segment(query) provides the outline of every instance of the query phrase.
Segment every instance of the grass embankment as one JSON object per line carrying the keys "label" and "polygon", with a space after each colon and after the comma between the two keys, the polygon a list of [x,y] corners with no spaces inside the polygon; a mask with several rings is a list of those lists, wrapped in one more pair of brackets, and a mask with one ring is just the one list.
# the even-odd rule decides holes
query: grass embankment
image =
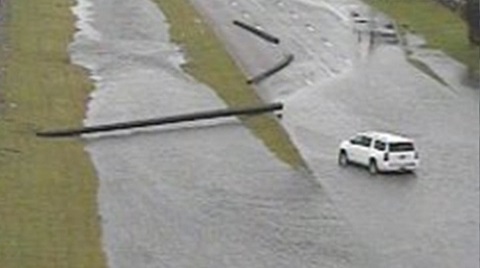
{"label": "grass embankment", "polygon": [[[225,49],[223,45],[217,38],[213,32],[191,5],[187,1],[169,0],[155,0],[171,25],[170,31],[173,42],[182,45],[187,55],[188,62],[183,68],[196,79],[208,85],[231,107],[254,105],[262,103],[252,88],[245,83],[246,79]],[[304,166],[303,160],[285,132],[275,119],[270,116],[257,116],[255,117],[243,118],[244,122],[267,146],[273,152],[282,160],[294,167],[300,167]]]}
{"label": "grass embankment", "polygon": [[0,90],[5,105],[0,115],[0,267],[6,268],[53,267],[105,267],[105,260],[101,249],[100,232],[96,202],[98,185],[93,168],[81,142],[73,140],[63,141],[35,138],[34,128],[40,126],[80,125],[84,114],[84,103],[91,87],[85,73],[70,64],[67,52],[67,46],[71,40],[74,29],[72,15],[69,8],[75,2],[62,0],[9,0],[9,18],[5,28],[9,43],[9,51],[3,52],[1,65],[7,67],[0,85]]}
{"label": "grass embankment", "polygon": [[433,0],[398,0],[394,1],[376,0],[365,0],[365,2],[377,8],[381,11],[392,16],[395,21],[400,25],[408,25],[407,30],[420,34],[426,39],[429,47],[443,51],[468,67],[472,73],[479,73],[480,57],[480,51],[479,47],[470,45],[468,39],[468,31],[466,23],[461,19],[459,14],[454,13]]}

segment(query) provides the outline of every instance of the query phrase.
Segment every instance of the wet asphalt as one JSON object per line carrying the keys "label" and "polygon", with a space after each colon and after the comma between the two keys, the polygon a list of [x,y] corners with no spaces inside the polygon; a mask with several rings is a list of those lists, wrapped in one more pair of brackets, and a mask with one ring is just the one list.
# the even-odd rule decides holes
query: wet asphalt
{"label": "wet asphalt", "polygon": [[[357,29],[349,16],[351,10],[370,14],[365,6],[354,0],[241,1],[193,0],[194,4],[213,28],[248,78],[266,69],[290,53],[296,56],[294,62],[280,72],[254,87],[265,101],[282,101],[285,106],[282,123],[308,164],[309,171],[297,171],[281,162],[257,139],[235,119],[198,123],[139,131],[123,131],[113,135],[86,137],[87,147],[100,177],[99,203],[104,245],[110,267],[479,267],[479,122],[478,90],[466,87],[454,75],[449,75],[447,87],[408,64],[402,46],[386,44],[378,40],[372,46],[366,33],[359,41]],[[75,10],[80,30],[70,48],[73,61],[90,69],[95,88],[85,123],[91,125],[139,119],[225,107],[212,90],[182,72],[179,65],[185,61],[180,48],[169,42],[168,27],[162,14],[151,1],[82,0]],[[421,167],[416,173],[372,176],[364,169],[356,167],[340,168],[336,162],[339,141],[357,132],[371,129],[389,131],[410,136],[417,141],[421,157]],[[234,18],[271,32],[281,40],[279,45],[269,44],[232,24]],[[419,54],[432,66],[446,73],[463,72],[460,66]]]}
{"label": "wet asphalt", "polygon": [[[283,123],[307,161],[317,179],[328,191],[336,206],[352,224],[354,229],[381,257],[381,267],[477,267],[479,260],[479,211],[478,207],[479,189],[479,90],[468,86],[462,81],[466,72],[465,68],[438,51],[406,47],[401,44],[392,44],[380,38],[369,40],[369,26],[354,24],[349,15],[352,10],[364,17],[375,16],[380,22],[388,22],[388,17],[372,11],[357,1],[230,1],[228,5],[194,0],[218,24],[231,17],[241,17],[248,22],[280,36],[280,45],[270,49],[274,51],[287,51],[295,56],[296,62],[257,88],[258,92],[267,100],[283,100],[286,106]],[[405,135],[415,139],[420,150],[421,168],[413,174],[388,174],[372,176],[362,167],[341,168],[336,164],[339,142],[358,132],[367,130],[382,130]],[[420,71],[406,60],[406,48],[414,50],[414,57],[424,62],[449,84],[445,85]],[[243,53],[237,47],[254,41],[251,35],[229,47],[238,54]],[[249,65],[261,64],[264,60],[256,58],[243,66],[255,73]],[[234,15],[218,11],[211,6],[221,6]],[[234,30],[224,26],[225,36]],[[270,10],[267,15],[261,10]]]}

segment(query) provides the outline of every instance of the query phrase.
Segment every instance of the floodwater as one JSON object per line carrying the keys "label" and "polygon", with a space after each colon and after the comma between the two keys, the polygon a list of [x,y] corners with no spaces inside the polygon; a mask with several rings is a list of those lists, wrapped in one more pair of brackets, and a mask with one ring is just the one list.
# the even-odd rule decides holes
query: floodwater
{"label": "floodwater", "polygon": [[[86,137],[87,147],[100,177],[99,203],[104,245],[110,267],[456,267],[477,268],[479,263],[479,119],[478,92],[465,87],[453,73],[463,68],[443,55],[415,54],[441,75],[450,86],[445,86],[407,63],[403,47],[375,40],[372,46],[366,33],[353,23],[349,13],[353,10],[361,14],[373,14],[366,6],[355,0],[271,0],[191,0],[217,33],[247,76],[252,76],[270,67],[286,54],[294,53],[295,61],[285,69],[256,86],[257,93],[267,101],[281,101],[286,105],[282,123],[306,160],[311,172],[294,170],[280,161],[235,118],[212,121]],[[73,61],[90,69],[95,85],[85,124],[92,125],[219,108],[226,106],[209,88],[185,74],[179,66],[185,60],[178,46],[169,42],[168,25],[159,9],[149,0],[79,0],[74,12],[78,17],[79,32],[70,48]],[[360,168],[339,168],[336,163],[338,143],[356,132],[371,129],[385,130],[411,136],[418,142],[422,165],[416,174],[371,176]],[[232,24],[234,18],[258,27],[280,38],[280,45],[272,45]]]}

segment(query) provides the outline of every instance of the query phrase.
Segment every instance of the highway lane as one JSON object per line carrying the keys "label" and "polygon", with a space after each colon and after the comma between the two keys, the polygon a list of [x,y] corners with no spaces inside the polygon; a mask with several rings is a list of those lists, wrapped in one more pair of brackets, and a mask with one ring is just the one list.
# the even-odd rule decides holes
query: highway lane
{"label": "highway lane", "polygon": [[[258,93],[266,100],[282,101],[286,106],[282,122],[308,163],[312,173],[295,172],[274,157],[261,142],[235,120],[184,125],[171,128],[157,128],[89,138],[87,147],[100,177],[99,203],[104,245],[110,267],[432,267],[478,267],[478,251],[478,150],[479,144],[478,92],[460,86],[446,87],[409,65],[400,47],[380,44],[372,47],[365,37],[361,43],[348,14],[352,9],[367,10],[360,2],[347,0],[337,1],[271,1],[249,0],[239,1],[193,0],[247,74],[254,75],[276,63],[287,53],[293,53],[296,59],[290,66],[257,86]],[[179,66],[185,61],[179,47],[169,42],[168,27],[163,16],[151,1],[82,0],[76,10],[80,31],[71,47],[72,59],[90,70],[97,89],[92,95],[85,124],[91,125],[169,115],[225,106],[211,90],[183,73]],[[336,163],[337,146],[341,139],[365,129],[388,130],[411,136],[418,141],[423,165],[416,175],[370,176],[365,170],[353,168],[340,169]],[[231,19],[240,19],[269,31],[281,39],[280,46],[265,43],[231,23]]]}
{"label": "highway lane", "polygon": [[[465,97],[453,92],[408,66],[402,66],[401,57],[393,58],[377,69],[363,69],[342,82],[325,85],[321,90],[294,97],[288,101],[294,115],[285,117],[290,129],[320,181],[329,189],[335,204],[342,208],[359,233],[364,234],[385,259],[389,267],[423,267],[433,265],[437,267],[474,267],[478,265],[478,207],[475,200],[478,200],[478,162],[478,102],[467,92]],[[391,131],[411,136],[417,141],[421,157],[421,167],[415,174],[370,176],[363,168],[342,169],[336,165],[337,146],[341,139],[356,132],[370,129]],[[384,60],[386,56],[380,50],[371,58],[370,67],[377,60]],[[405,73],[390,74],[386,80],[383,76],[393,69],[404,69]],[[309,118],[310,123],[300,123],[297,113]]]}
{"label": "highway lane", "polygon": [[[417,57],[433,67],[450,85],[445,86],[409,64],[401,47],[378,42],[370,43],[368,33],[358,38],[355,25],[348,17],[352,10],[368,15],[375,14],[358,1],[211,1],[195,0],[196,5],[209,19],[247,73],[257,71],[257,66],[263,66],[272,58],[271,54],[288,52],[295,55],[295,62],[257,87],[258,92],[267,100],[283,100],[286,106],[283,123],[315,174],[319,183],[324,186],[334,202],[353,225],[355,230],[380,256],[381,267],[478,267],[479,257],[479,121],[478,91],[462,85],[458,64],[438,53],[417,53]],[[365,170],[354,168],[340,169],[336,163],[338,143],[356,132],[372,129],[389,131],[413,137],[418,143],[422,161],[421,167],[415,174],[370,176]],[[229,26],[228,20],[241,18],[280,37],[280,46],[267,47],[258,39]],[[255,57],[249,56],[256,47]]]}
{"label": "highway lane", "polygon": [[[114,134],[85,136],[86,146],[99,176],[99,215],[102,225],[102,239],[109,267],[253,267],[343,267],[381,267],[374,251],[356,234],[348,220],[337,209],[325,190],[309,172],[295,170],[279,160],[247,129],[237,119],[190,123],[168,127],[157,127],[141,130],[125,130]],[[80,30],[70,48],[73,61],[88,68],[95,83],[95,89],[88,104],[86,126],[165,116],[210,109],[224,108],[225,104],[207,86],[196,81],[181,70],[180,66],[185,60],[180,48],[169,42],[168,26],[163,15],[150,0],[117,1],[111,0],[92,1],[82,0],[74,10],[78,18],[77,26]]]}

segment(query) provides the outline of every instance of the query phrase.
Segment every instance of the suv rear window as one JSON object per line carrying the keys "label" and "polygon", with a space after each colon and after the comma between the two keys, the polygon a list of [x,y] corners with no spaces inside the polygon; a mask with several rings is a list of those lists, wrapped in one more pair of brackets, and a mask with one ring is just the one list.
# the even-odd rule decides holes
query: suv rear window
{"label": "suv rear window", "polygon": [[415,149],[413,143],[407,142],[398,142],[396,143],[389,143],[389,151],[392,152],[397,152],[414,151]]}

